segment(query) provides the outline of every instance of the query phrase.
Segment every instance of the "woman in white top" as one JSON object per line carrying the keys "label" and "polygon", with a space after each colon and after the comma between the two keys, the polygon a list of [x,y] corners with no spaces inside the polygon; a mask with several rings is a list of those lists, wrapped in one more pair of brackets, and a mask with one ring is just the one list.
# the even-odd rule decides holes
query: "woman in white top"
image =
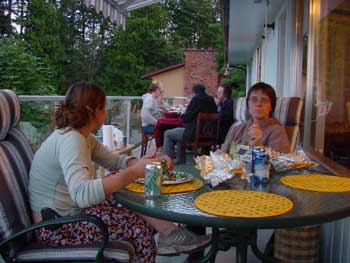
{"label": "woman in white top", "polygon": [[141,111],[142,126],[145,134],[153,134],[154,132],[154,128],[160,115],[159,106],[157,99],[160,97],[161,93],[161,89],[158,83],[153,83],[149,86],[148,91],[148,93],[147,93],[142,96],[143,103]]}
{"label": "woman in white top", "polygon": [[[118,205],[110,196],[138,178],[144,177],[145,164],[155,161],[166,160],[169,168],[173,168],[171,160],[165,156],[156,159],[128,157],[110,151],[98,142],[98,141],[91,133],[104,123],[106,115],[106,97],[104,91],[93,84],[81,82],[74,85],[68,90],[64,101],[55,112],[56,129],[42,145],[35,154],[30,171],[29,186],[30,202],[35,223],[48,219],[42,217],[43,208],[49,208],[59,215],[87,214],[96,216],[102,219],[108,227],[110,239],[127,240],[133,243],[140,262],[155,262],[157,248],[153,236],[156,230],[161,234],[158,243],[158,253],[164,254],[188,251],[201,246],[209,241],[208,236],[195,236],[183,228],[179,228],[172,223],[141,215]],[[55,230],[41,228],[38,236],[41,241],[50,245],[70,245],[95,242],[102,239],[102,235],[94,225],[84,222],[65,225]],[[98,164],[105,168],[115,172],[107,177],[97,178],[93,162]]]}

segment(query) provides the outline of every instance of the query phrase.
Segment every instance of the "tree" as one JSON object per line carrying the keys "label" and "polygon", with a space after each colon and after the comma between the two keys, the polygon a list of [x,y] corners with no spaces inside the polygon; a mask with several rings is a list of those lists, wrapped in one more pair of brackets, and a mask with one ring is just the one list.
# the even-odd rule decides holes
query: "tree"
{"label": "tree", "polygon": [[180,62],[182,59],[182,51],[175,47],[169,44],[166,34],[167,22],[167,12],[164,6],[157,4],[139,10],[133,11],[127,22],[125,31],[120,30],[116,31],[111,42],[106,48],[103,55],[102,64],[102,68],[96,80],[105,87],[109,95],[141,95],[146,89],[148,82],[141,80],[141,76],[149,72]]}
{"label": "tree", "polygon": [[55,72],[45,60],[39,57],[37,57],[28,44],[22,41],[11,38],[9,39],[0,39],[0,87],[13,90],[18,94],[29,94],[33,95],[38,94],[42,95],[55,93]]}
{"label": "tree", "polygon": [[170,16],[169,23],[169,30],[173,44],[177,45],[183,48],[206,48],[211,47],[212,42],[211,42],[209,30],[209,25],[217,22],[219,16],[217,6],[217,1],[211,0],[166,0],[165,5],[167,8]]}
{"label": "tree", "polygon": [[12,28],[11,21],[11,16],[10,16],[12,8],[12,1],[10,1],[0,0],[0,37],[7,37],[11,35],[13,30]]}

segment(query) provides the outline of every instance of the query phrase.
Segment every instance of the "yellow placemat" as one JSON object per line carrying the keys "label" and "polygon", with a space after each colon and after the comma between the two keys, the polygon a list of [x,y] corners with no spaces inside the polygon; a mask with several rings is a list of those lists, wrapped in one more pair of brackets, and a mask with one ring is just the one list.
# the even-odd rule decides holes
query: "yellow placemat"
{"label": "yellow placemat", "polygon": [[292,175],[281,178],[281,182],[286,185],[290,187],[304,190],[322,192],[345,192],[350,191],[350,179],[348,178],[336,176],[321,174],[304,174],[300,175]]}
{"label": "yellow placemat", "polygon": [[293,207],[293,202],[287,198],[275,194],[243,190],[220,190],[218,191],[208,192],[201,195],[194,201],[197,208],[207,213],[220,216],[231,217],[254,218],[270,217],[279,215],[289,212]]}
{"label": "yellow placemat", "polygon": [[[167,194],[178,193],[194,191],[199,189],[204,185],[203,181],[197,178],[194,178],[194,179],[186,183],[179,184],[173,185],[163,185],[162,188],[162,194]],[[139,193],[144,193],[144,184],[136,183],[132,183],[125,187],[125,189],[131,191]]]}

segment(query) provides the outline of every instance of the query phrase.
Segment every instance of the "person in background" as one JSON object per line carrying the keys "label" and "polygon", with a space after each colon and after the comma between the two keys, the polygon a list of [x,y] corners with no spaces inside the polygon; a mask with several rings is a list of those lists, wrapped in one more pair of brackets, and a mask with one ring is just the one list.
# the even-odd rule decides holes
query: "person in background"
{"label": "person in background", "polygon": [[286,132],[284,128],[276,118],[272,117],[276,104],[276,95],[274,89],[269,85],[263,82],[260,82],[255,84],[249,89],[246,102],[249,112],[252,117],[249,121],[236,125],[232,125],[221,148],[224,152],[228,152],[230,147],[231,143],[247,145],[251,147],[256,146],[264,146],[271,147],[273,150],[286,153],[290,152],[290,143]]}
{"label": "person in background", "polygon": [[158,106],[157,100],[161,94],[161,89],[158,83],[152,83],[149,87],[147,93],[142,96],[143,103],[141,111],[142,126],[145,134],[153,134],[154,132],[154,128],[160,115],[159,108],[159,104]]}
{"label": "person in background", "polygon": [[189,143],[193,141],[198,113],[217,113],[217,107],[214,100],[211,96],[207,95],[205,91],[205,87],[201,84],[197,84],[192,87],[193,96],[184,114],[180,115],[186,127],[181,127],[172,129],[165,131],[164,135],[164,139],[163,152],[167,155],[174,159],[175,159],[174,147],[176,146],[177,160],[179,160],[179,154],[180,144],[185,144]]}
{"label": "person in background", "polygon": [[[45,212],[49,208],[51,213],[63,216],[82,214],[93,215],[101,219],[108,226],[110,240],[128,240],[134,245],[139,262],[144,263],[154,263],[157,253],[165,254],[190,251],[206,244],[210,240],[210,236],[198,236],[183,227],[178,227],[171,222],[160,220],[136,213],[118,205],[111,195],[137,179],[144,177],[145,165],[155,161],[167,160],[168,169],[172,169],[172,161],[166,156],[155,158],[146,157],[139,159],[130,156],[120,155],[104,147],[91,132],[101,127],[105,120],[106,114],[106,97],[104,91],[97,86],[90,83],[81,82],[74,85],[67,91],[65,99],[55,112],[55,130],[35,153],[30,170],[29,183],[29,193],[34,222],[50,219]],[[56,229],[42,228],[38,231],[38,238],[41,242],[52,246],[86,244],[102,240],[102,235],[96,226],[87,222],[78,222],[64,225]],[[94,162],[114,173],[97,179]],[[155,231],[159,232],[158,249],[153,236]]]}
{"label": "person in background", "polygon": [[164,100],[164,91],[162,88],[161,91],[160,95],[157,99],[157,102],[160,112],[168,112],[170,108],[170,107]]}
{"label": "person in background", "polygon": [[224,142],[226,135],[232,124],[234,120],[233,117],[233,108],[232,89],[230,84],[223,84],[218,87],[217,94],[217,98],[218,112],[220,113],[221,117],[220,126],[220,130],[218,144],[220,145]]}

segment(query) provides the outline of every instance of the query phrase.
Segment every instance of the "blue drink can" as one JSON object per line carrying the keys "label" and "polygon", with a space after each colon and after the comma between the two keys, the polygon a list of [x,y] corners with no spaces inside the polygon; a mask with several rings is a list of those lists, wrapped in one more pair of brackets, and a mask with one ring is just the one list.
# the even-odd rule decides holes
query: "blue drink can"
{"label": "blue drink can", "polygon": [[270,177],[270,165],[268,152],[267,148],[258,146],[260,147],[253,147],[252,152],[252,168],[253,178],[254,184],[262,184],[267,183]]}

